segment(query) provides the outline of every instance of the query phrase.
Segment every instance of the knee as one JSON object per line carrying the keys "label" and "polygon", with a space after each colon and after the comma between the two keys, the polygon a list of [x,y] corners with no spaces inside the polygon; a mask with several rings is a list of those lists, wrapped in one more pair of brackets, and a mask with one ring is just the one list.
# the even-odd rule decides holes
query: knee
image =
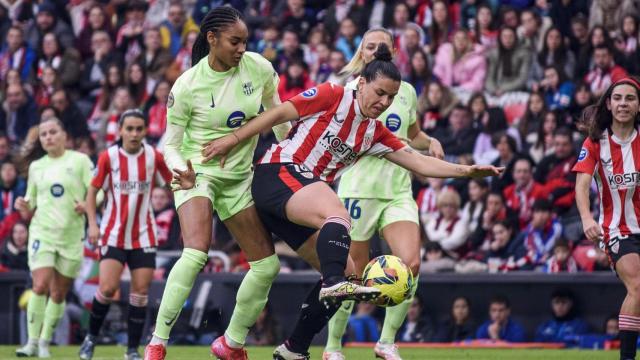
{"label": "knee", "polygon": [[117,290],[118,289],[114,286],[105,285],[101,285],[96,295],[106,300],[109,300],[113,298]]}
{"label": "knee", "polygon": [[334,223],[342,225],[350,232],[351,226],[351,219],[348,212],[343,208],[338,208],[329,215],[323,219],[323,225],[329,223]]}
{"label": "knee", "polygon": [[66,297],[66,293],[57,289],[51,289],[49,295],[51,300],[56,303],[60,303],[64,301]]}
{"label": "knee", "polygon": [[49,291],[49,289],[48,284],[42,281],[37,281],[34,279],[32,290],[35,294],[40,295],[47,295]]}
{"label": "knee", "polygon": [[628,286],[627,290],[630,296],[637,301],[640,301],[640,279],[634,279],[630,286]]}
{"label": "knee", "polygon": [[129,296],[129,304],[136,307],[143,307],[147,306],[148,302],[148,296],[146,292],[144,293],[134,293],[132,292]]}
{"label": "knee", "polygon": [[412,273],[414,277],[418,276],[419,275],[420,267],[420,261],[419,257],[414,257],[410,259],[406,264]]}

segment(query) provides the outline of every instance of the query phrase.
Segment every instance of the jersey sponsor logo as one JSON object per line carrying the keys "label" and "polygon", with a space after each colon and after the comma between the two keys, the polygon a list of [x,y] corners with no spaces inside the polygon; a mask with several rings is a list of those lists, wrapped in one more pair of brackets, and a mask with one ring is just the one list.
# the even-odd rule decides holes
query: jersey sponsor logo
{"label": "jersey sponsor logo", "polygon": [[171,91],[168,97],[167,104],[167,108],[171,108],[174,104],[175,98],[174,100],[174,96],[172,92]]}
{"label": "jersey sponsor logo", "polygon": [[334,113],[333,119],[337,124],[341,124],[343,123],[345,119],[344,118],[340,118],[335,114]]}
{"label": "jersey sponsor logo", "polygon": [[58,183],[51,185],[50,191],[52,195],[53,196],[57,198],[63,196],[63,195],[65,191],[64,187],[60,184],[56,184]]}
{"label": "jersey sponsor logo", "polygon": [[114,190],[119,191],[123,194],[146,193],[150,190],[150,182],[142,181],[122,181],[113,183]]}
{"label": "jersey sponsor logo", "polygon": [[333,134],[326,132],[321,139],[321,144],[324,148],[335,156],[339,157],[343,163],[349,164],[356,160],[358,154],[348,145],[344,143],[340,138]]}
{"label": "jersey sponsor logo", "polygon": [[578,161],[581,161],[585,159],[588,155],[588,151],[587,149],[583,147],[580,152],[578,157]]}
{"label": "jersey sponsor logo", "polygon": [[241,111],[233,111],[229,116],[226,122],[226,123],[229,128],[236,128],[241,126],[242,122],[245,118],[245,114]]}
{"label": "jersey sponsor logo", "polygon": [[395,132],[399,130],[401,126],[401,120],[400,116],[394,113],[392,113],[387,116],[385,123],[385,125],[391,132]]}
{"label": "jersey sponsor logo", "polygon": [[626,189],[635,187],[640,185],[640,172],[631,172],[633,173],[613,174],[607,176],[607,180],[609,184],[612,189]]}
{"label": "jersey sponsor logo", "polygon": [[312,98],[317,95],[317,89],[318,88],[314,87],[307,90],[302,93],[302,96],[306,98]]}
{"label": "jersey sponsor logo", "polygon": [[243,93],[247,96],[251,95],[253,93],[254,89],[251,81],[247,82],[242,85],[243,91]]}

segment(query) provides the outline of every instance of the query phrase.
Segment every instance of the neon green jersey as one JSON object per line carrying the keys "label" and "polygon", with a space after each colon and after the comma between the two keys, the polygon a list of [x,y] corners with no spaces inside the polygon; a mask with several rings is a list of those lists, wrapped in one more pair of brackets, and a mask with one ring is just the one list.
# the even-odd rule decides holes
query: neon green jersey
{"label": "neon green jersey", "polygon": [[[409,172],[385,159],[372,156],[366,156],[361,159],[342,175],[339,186],[338,195],[342,198],[362,198],[395,199],[411,190]],[[402,81],[399,91],[390,107],[378,117],[378,121],[383,122],[388,129],[400,139],[407,139],[409,129],[416,121],[417,96],[414,88],[409,83]],[[356,89],[358,78],[347,84],[347,88]]]}
{"label": "neon green jersey", "polygon": [[201,165],[201,151],[205,143],[231,133],[259,113],[262,104],[269,104],[271,99],[276,96],[279,79],[270,62],[257,53],[245,52],[239,65],[224,72],[216,72],[208,65],[208,57],[204,57],[194,66],[181,75],[173,85],[167,106],[167,122],[186,128],[180,150],[184,160],[191,160],[196,167],[196,171],[203,171],[213,176],[225,178],[244,178],[251,172],[252,159],[257,141],[257,136],[244,141],[233,149],[228,155],[224,168],[220,168],[218,158]]}
{"label": "neon green jersey", "polygon": [[59,243],[70,242],[78,242],[82,239],[85,229],[85,216],[77,214],[74,209],[77,202],[83,202],[89,185],[91,181],[94,166],[89,157],[82,153],[67,149],[61,157],[53,158],[46,155],[32,163],[29,167],[28,184],[25,198],[28,202],[31,209],[35,209],[35,213],[31,221],[30,230],[43,234],[51,234],[49,238],[41,240]]}

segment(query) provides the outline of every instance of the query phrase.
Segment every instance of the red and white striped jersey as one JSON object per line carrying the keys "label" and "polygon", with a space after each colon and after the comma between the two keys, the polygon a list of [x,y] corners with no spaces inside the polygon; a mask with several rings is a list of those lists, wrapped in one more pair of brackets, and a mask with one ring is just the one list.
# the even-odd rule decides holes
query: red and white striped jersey
{"label": "red and white striped jersey", "polygon": [[355,92],[338,85],[330,83],[324,83],[316,87],[309,89],[289,100],[298,112],[299,118],[286,139],[270,148],[259,163],[295,163],[305,166],[322,180],[330,183],[337,179],[346,169],[364,155],[381,156],[402,149],[405,145],[386,128],[383,123],[363,116],[355,98]]}
{"label": "red and white striped jersey", "polygon": [[91,185],[104,190],[108,198],[101,222],[101,236],[99,246],[111,246],[126,249],[134,249],[157,246],[156,233],[156,227],[150,204],[151,191],[155,185],[162,186],[171,181],[172,175],[167,167],[161,154],[149,145],[145,144],[138,154],[129,154],[117,145],[111,146],[101,154],[98,160],[97,173],[93,179]]}
{"label": "red and white striped jersey", "polygon": [[605,242],[614,237],[632,234],[640,234],[640,171],[640,138],[636,129],[628,141],[622,141],[607,130],[599,141],[595,142],[588,137],[584,142],[573,171],[582,173],[593,174],[598,187],[600,199],[600,210],[599,223],[603,229]]}

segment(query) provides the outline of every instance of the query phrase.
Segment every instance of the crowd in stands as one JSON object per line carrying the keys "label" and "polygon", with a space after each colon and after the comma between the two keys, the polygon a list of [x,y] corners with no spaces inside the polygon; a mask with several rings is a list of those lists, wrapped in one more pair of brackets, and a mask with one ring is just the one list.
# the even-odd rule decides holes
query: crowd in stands
{"label": "crowd in stands", "polygon": [[[449,161],[506,166],[505,174],[490,182],[484,180],[460,181],[415,178],[413,184],[425,241],[422,271],[491,272],[537,270],[551,273],[608,270],[607,256],[584,239],[575,203],[573,165],[584,136],[581,132],[581,111],[594,102],[614,80],[640,71],[639,23],[640,7],[639,1],[570,0],[349,0],[330,2],[309,0],[153,1],[95,0],[91,1],[1,0],[0,5],[0,153],[0,209],[1,269],[26,269],[26,228],[12,201],[25,193],[26,172],[37,133],[34,127],[44,116],[60,117],[69,135],[68,147],[84,152],[95,160],[100,152],[117,140],[117,119],[126,108],[141,108],[149,118],[148,144],[160,144],[166,125],[166,104],[171,86],[178,76],[191,66],[191,48],[199,31],[198,24],[210,8],[226,4],[241,9],[250,30],[248,50],[258,52],[272,62],[280,77],[279,94],[283,101],[325,80],[344,84],[347,79],[339,72],[354,55],[365,30],[383,26],[394,33],[395,60],[405,80],[415,87],[418,98],[418,120],[421,128],[441,142]],[[152,200],[162,249],[181,249],[180,232],[170,190],[155,189]],[[246,260],[220,223],[216,228],[216,249],[227,252],[225,267],[213,261],[208,270],[246,269]],[[262,134],[256,157],[275,139],[271,134]],[[293,258],[284,265],[294,270],[300,266]],[[593,212],[597,214],[599,205],[594,201]]]}

